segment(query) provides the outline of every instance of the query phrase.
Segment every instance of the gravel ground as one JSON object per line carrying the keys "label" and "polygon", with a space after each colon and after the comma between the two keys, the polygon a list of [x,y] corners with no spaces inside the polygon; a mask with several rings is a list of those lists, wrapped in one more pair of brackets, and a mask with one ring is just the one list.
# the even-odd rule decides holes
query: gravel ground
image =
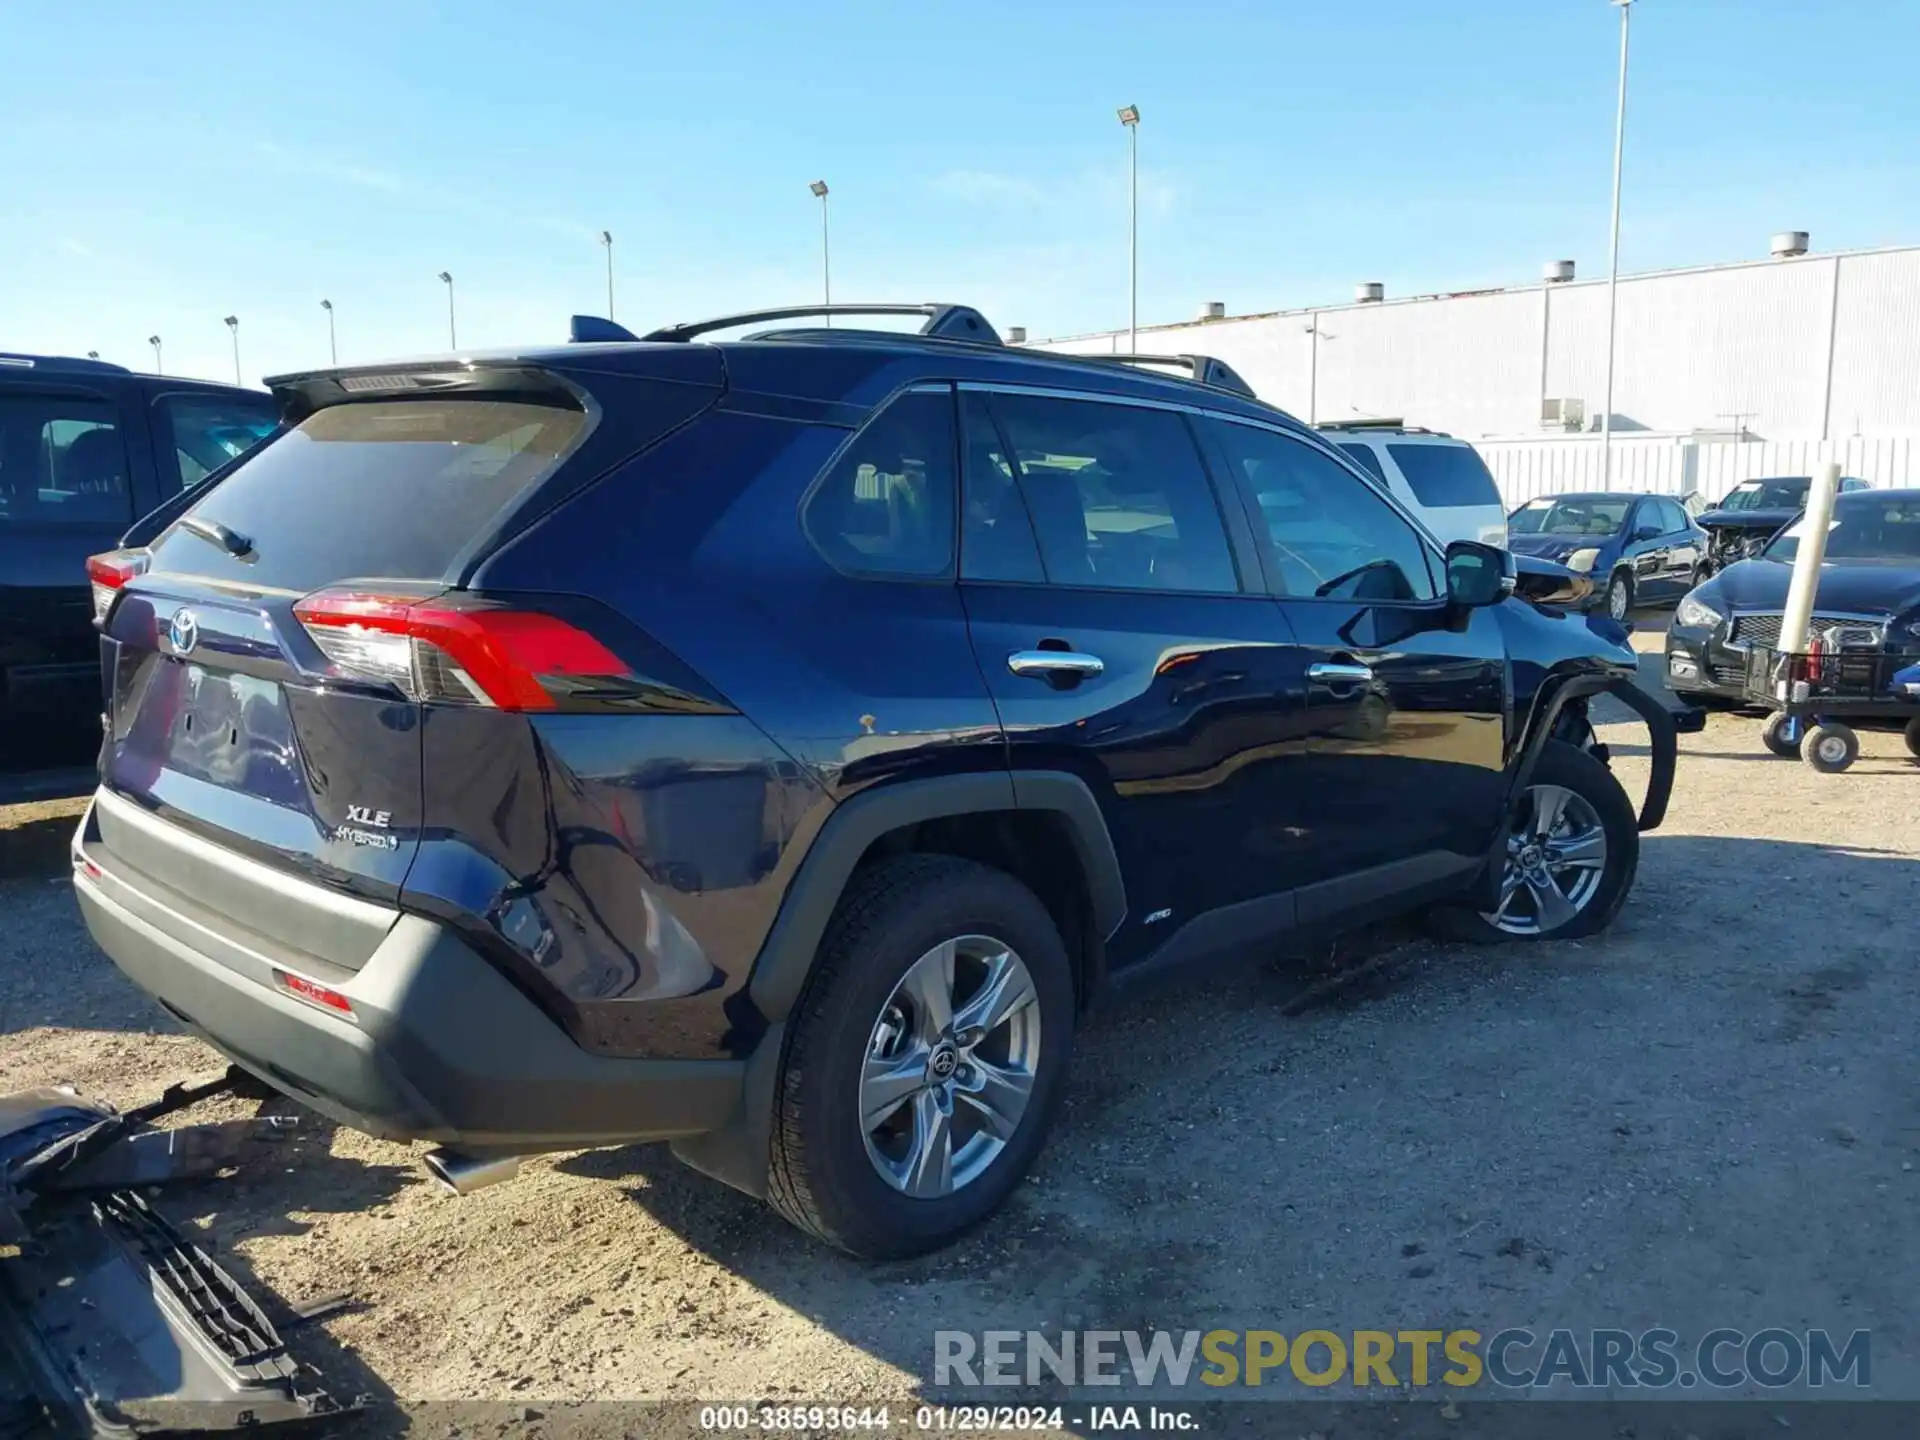
{"label": "gravel ground", "polygon": [[[170,1210],[205,1227],[230,1264],[293,1299],[349,1289],[362,1305],[301,1333],[300,1346],[346,1390],[410,1400],[911,1398],[930,1373],[934,1328],[1470,1328],[1667,1325],[1692,1338],[1713,1327],[1872,1328],[1874,1390],[1920,1399],[1920,1221],[1920,1067],[1911,921],[1920,897],[1920,771],[1895,735],[1868,734],[1856,768],[1836,778],[1764,755],[1753,719],[1719,716],[1687,738],[1670,817],[1644,844],[1638,887],[1610,934],[1584,943],[1482,950],[1437,944],[1397,930],[1347,948],[1334,986],[1322,961],[1275,961],[1099,1018],[1081,1037],[1067,1109],[1034,1175],[999,1223],[948,1252],[914,1264],[862,1266],[812,1246],[764,1209],[645,1148],[534,1160],[518,1182],[455,1201],[428,1187],[413,1152],[309,1120],[304,1139],[237,1178],[172,1193]],[[86,938],[63,870],[74,804],[0,810],[0,1091],[62,1079],[122,1103],[219,1064],[126,985]],[[1646,762],[1630,731],[1607,727],[1621,778],[1637,796]]]}

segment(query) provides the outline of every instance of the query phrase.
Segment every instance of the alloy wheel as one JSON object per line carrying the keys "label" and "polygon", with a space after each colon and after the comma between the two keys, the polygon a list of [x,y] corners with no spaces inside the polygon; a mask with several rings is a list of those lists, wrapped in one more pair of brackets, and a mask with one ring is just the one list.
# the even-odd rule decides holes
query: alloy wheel
{"label": "alloy wheel", "polygon": [[1627,618],[1630,611],[1630,597],[1628,589],[1624,582],[1616,580],[1609,584],[1607,595],[1608,612],[1611,618],[1623,623]]}
{"label": "alloy wheel", "polygon": [[1529,787],[1522,797],[1519,814],[1509,838],[1498,908],[1482,917],[1497,929],[1513,935],[1547,936],[1569,924],[1592,902],[1604,878],[1609,848],[1604,827],[1594,806],[1577,792],[1560,785],[1542,784]]}
{"label": "alloy wheel", "polygon": [[1023,960],[1001,940],[969,934],[941,943],[919,958],[896,985],[872,1027],[859,1085],[860,1123],[870,1161],[889,1186],[913,1198],[936,1199],[963,1188],[985,1172],[1017,1132],[1031,1096],[1040,1058],[1041,1020],[1038,992]]}

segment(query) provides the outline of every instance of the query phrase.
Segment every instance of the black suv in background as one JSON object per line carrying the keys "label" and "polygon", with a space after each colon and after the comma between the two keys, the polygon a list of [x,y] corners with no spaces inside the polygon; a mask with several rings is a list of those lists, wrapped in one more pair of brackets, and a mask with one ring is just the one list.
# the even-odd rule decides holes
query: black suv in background
{"label": "black suv in background", "polygon": [[275,427],[278,405],[267,393],[210,383],[134,373],[114,363],[0,353],[0,773],[89,761],[100,747],[100,669],[86,559],[115,545],[133,522],[250,448]]}
{"label": "black suv in background", "polygon": [[[575,320],[577,344],[282,377],[285,429],[117,570],[103,632],[111,716],[99,790],[73,842],[77,889],[91,932],[124,972],[241,1065],[351,1127],[446,1146],[431,1164],[458,1189],[504,1172],[500,1157],[653,1139],[849,1252],[887,1257],[938,1246],[1000,1206],[1044,1140],[1084,1011],[1123,987],[1418,905],[1455,936],[1527,940],[1595,933],[1621,908],[1672,781],[1674,725],[1640,690],[1623,630],[1516,597],[1510,556],[1472,540],[1443,547],[1324,439],[1196,359],[1213,383],[1147,373],[1121,362],[1008,349],[971,309],[838,306],[927,316],[921,334],[802,327],[709,342],[721,330],[820,312],[771,311],[633,337],[603,321]],[[1637,818],[1586,722],[1587,697],[1607,688],[1648,717],[1654,780]]]}

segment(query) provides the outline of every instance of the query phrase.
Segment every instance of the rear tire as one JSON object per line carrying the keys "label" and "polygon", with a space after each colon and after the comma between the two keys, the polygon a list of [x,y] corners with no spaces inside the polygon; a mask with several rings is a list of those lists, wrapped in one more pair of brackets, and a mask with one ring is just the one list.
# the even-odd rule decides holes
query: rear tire
{"label": "rear tire", "polygon": [[[1637,871],[1639,836],[1636,814],[1625,792],[1607,767],[1586,753],[1561,741],[1548,741],[1521,795],[1504,866],[1501,911],[1482,913],[1464,906],[1440,907],[1429,913],[1434,929],[1446,938],[1482,943],[1571,939],[1596,934],[1613,922],[1630,891]],[[1559,817],[1543,836],[1538,829],[1543,804]]]}
{"label": "rear tire", "polygon": [[1762,728],[1761,737],[1764,747],[1777,757],[1789,759],[1799,758],[1802,752],[1801,743],[1807,729],[1804,719],[1782,712],[1775,712],[1768,717]]}
{"label": "rear tire", "polygon": [[[999,1209],[1042,1146],[1068,1070],[1075,1019],[1072,969],[1057,928],[1042,903],[1014,877],[980,864],[942,855],[907,855],[869,869],[852,880],[820,947],[811,977],[792,1018],[771,1133],[768,1200],[785,1219],[827,1243],[863,1259],[905,1258],[943,1247]],[[969,1003],[990,988],[1002,952],[1013,959],[1030,993],[980,1044],[980,1055],[965,1045]],[[987,1085],[1005,1087],[1009,1075],[1028,1083],[1016,1117],[980,1128]],[[944,969],[949,1017],[943,1031],[934,984]],[[923,1162],[944,1147],[946,1161]]]}
{"label": "rear tire", "polygon": [[1916,717],[1908,722],[1904,732],[1904,741],[1911,754],[1920,759],[1920,717]]}
{"label": "rear tire", "polygon": [[1801,755],[1807,765],[1822,774],[1838,774],[1850,768],[1859,755],[1858,735],[1847,725],[1829,722],[1814,725],[1807,729],[1801,748]]}
{"label": "rear tire", "polygon": [[1605,606],[1608,616],[1619,623],[1626,624],[1633,606],[1634,588],[1632,577],[1624,572],[1616,572],[1609,580],[1605,594]]}

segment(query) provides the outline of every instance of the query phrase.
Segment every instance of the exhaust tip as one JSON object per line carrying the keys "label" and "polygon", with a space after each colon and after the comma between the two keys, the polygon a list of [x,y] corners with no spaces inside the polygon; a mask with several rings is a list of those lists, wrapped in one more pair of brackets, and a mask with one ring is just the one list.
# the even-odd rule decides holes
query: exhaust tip
{"label": "exhaust tip", "polygon": [[429,1176],[443,1188],[454,1195],[465,1196],[485,1188],[516,1178],[519,1172],[521,1160],[519,1156],[480,1158],[445,1149],[435,1149],[425,1156],[422,1163]]}

